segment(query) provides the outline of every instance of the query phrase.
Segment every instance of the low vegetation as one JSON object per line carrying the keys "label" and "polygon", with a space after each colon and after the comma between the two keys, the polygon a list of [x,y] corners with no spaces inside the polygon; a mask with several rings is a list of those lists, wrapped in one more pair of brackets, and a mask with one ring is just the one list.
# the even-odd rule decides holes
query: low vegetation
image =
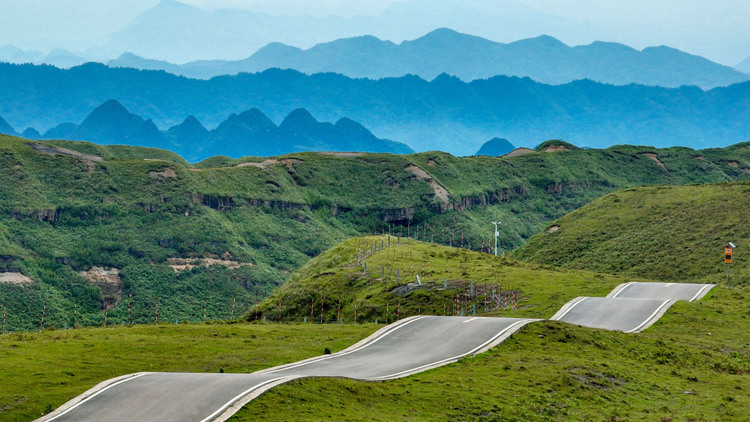
{"label": "low vegetation", "polygon": [[[688,280],[712,283],[750,284],[750,253],[746,249],[750,247],[750,207],[746,206],[750,198],[750,183],[730,183],[726,184],[695,186],[664,186],[633,188],[609,194],[598,200],[549,224],[546,230],[533,237],[523,246],[512,253],[515,258],[572,269],[584,269],[606,273],[674,281]],[[729,242],[736,244],[730,269],[724,262],[724,247]]]}
{"label": "low vegetation", "polygon": [[[37,330],[42,324],[59,328],[108,324],[192,321],[231,318],[233,302],[236,316],[248,311],[308,261],[344,239],[365,234],[391,232],[407,237],[474,250],[486,249],[493,240],[491,221],[501,221],[499,251],[511,250],[564,214],[617,189],[656,183],[665,184],[702,183],[750,179],[750,151],[743,145],[722,149],[695,151],[687,148],[615,147],[604,150],[575,149],[532,153],[512,158],[456,157],[438,151],[409,155],[369,154],[340,156],[304,152],[270,159],[254,157],[234,160],[218,157],[191,166],[173,154],[161,150],[60,141],[40,143],[0,135],[0,271],[31,279],[31,284],[0,283],[0,307],[7,308],[6,331]],[[182,270],[173,263],[190,263],[215,262]],[[117,274],[102,282],[82,274]],[[549,146],[565,146],[554,140]]]}
{"label": "low vegetation", "polygon": [[526,263],[503,257],[386,235],[351,239],[339,244],[309,262],[256,309],[251,309],[245,318],[252,321],[265,316],[270,320],[328,322],[340,320],[352,322],[356,315],[357,321],[392,322],[398,318],[420,314],[447,315],[483,315],[549,318],[566,302],[577,296],[604,296],[617,285],[632,279],[580,271],[566,270]]}
{"label": "low vegetation", "polygon": [[379,328],[373,324],[356,325],[215,324],[180,325],[164,324],[128,327],[90,328],[0,335],[0,355],[2,359],[2,382],[0,386],[0,419],[4,421],[31,421],[47,413],[102,381],[125,374],[146,371],[246,373],[323,354],[326,348],[334,352],[344,349]]}
{"label": "low vegetation", "polygon": [[274,388],[249,404],[231,420],[236,421],[266,420],[289,421],[337,420],[386,421],[456,420],[475,421],[745,421],[750,410],[750,346],[746,335],[750,313],[747,307],[750,291],[747,287],[727,289],[721,286],[697,303],[678,302],[653,326],[638,335],[583,328],[556,322],[542,322],[528,325],[507,341],[484,354],[462,360],[457,363],[394,381],[374,382],[320,378],[297,381]]}

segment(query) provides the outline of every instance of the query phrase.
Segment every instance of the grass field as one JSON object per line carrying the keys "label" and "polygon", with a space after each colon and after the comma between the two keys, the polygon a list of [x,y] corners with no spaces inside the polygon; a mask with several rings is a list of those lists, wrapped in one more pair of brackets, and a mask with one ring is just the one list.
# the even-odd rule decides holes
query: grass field
{"label": "grass field", "polygon": [[750,340],[747,335],[750,315],[748,288],[717,288],[698,303],[676,303],[654,326],[639,335],[582,328],[557,322],[536,323],[525,327],[506,342],[486,353],[457,363],[399,380],[375,383],[341,379],[312,379],[297,381],[275,388],[252,402],[232,419],[238,421],[264,420],[287,421],[347,420],[376,421],[409,420],[520,421],[746,421],[750,410]]}
{"label": "grass field", "polygon": [[30,421],[47,413],[102,381],[125,374],[144,371],[197,372],[235,372],[246,373],[323,354],[325,347],[334,352],[343,349],[378,329],[374,324],[358,325],[336,325],[234,324],[194,325],[182,324],[78,329],[0,335],[0,421]]}

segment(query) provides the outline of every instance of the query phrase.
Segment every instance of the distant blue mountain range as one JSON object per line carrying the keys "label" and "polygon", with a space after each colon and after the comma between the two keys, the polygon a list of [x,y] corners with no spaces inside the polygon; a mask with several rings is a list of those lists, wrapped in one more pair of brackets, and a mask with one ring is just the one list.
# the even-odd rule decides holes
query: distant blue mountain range
{"label": "distant blue mountain range", "polygon": [[583,79],[619,85],[635,83],[647,85],[671,87],[694,85],[704,88],[723,86],[748,80],[750,76],[726,66],[664,46],[647,48],[639,51],[622,44],[599,42],[584,46],[570,47],[550,36],[542,36],[506,44],[456,32],[449,29],[438,29],[418,39],[397,44],[370,36],[342,39],[317,45],[307,50],[272,42],[243,61],[199,61],[178,65],[162,61],[144,59],[132,54],[124,54],[117,59],[108,62],[108,66],[160,70],[189,77],[206,79],[220,75],[231,75],[243,72],[258,72],[271,68],[294,69],[308,74],[333,72],[356,78],[373,78],[398,77],[410,74],[430,80],[445,72],[466,81],[501,75],[527,77],[542,83],[561,84]]}
{"label": "distant blue mountain range", "polygon": [[[237,158],[245,156],[273,156],[302,151],[379,152],[405,154],[415,152],[405,144],[375,137],[371,132],[351,119],[343,118],[334,124],[317,122],[308,111],[301,109],[294,110],[278,126],[257,108],[231,115],[215,129],[209,131],[194,116],[189,116],[180,124],[172,127],[166,131],[160,131],[151,120],[146,120],[130,112],[116,100],[109,100],[92,111],[81,124],[62,123],[48,130],[42,135],[33,128],[27,128],[21,136],[31,139],[52,139],[83,140],[103,144],[118,144],[153,147],[174,151],[189,161],[195,162],[214,156],[222,155]],[[15,135],[19,134],[0,117],[0,133]]]}
{"label": "distant blue mountain range", "polygon": [[750,140],[750,81],[705,91],[695,87],[666,88],[637,85],[616,86],[584,80],[561,85],[549,85],[522,78],[500,76],[468,83],[447,75],[440,75],[430,82],[415,76],[376,80],[356,79],[329,73],[309,76],[296,71],[272,69],[259,73],[219,77],[208,80],[189,79],[159,71],[110,68],[100,64],[89,64],[65,70],[47,66],[0,64],[0,115],[15,128],[33,127],[43,132],[64,122],[82,122],[94,108],[111,99],[116,99],[131,112],[150,120],[162,130],[181,124],[190,114],[209,128],[217,127],[233,113],[258,108],[273,121],[280,122],[296,109],[303,108],[322,121],[336,122],[345,117],[360,123],[379,136],[404,142],[417,151],[442,150],[457,155],[472,155],[488,138],[501,137],[511,140],[515,146],[533,146],[549,139],[561,139],[583,147],[606,147],[614,144],[681,145],[697,148],[728,145]]}

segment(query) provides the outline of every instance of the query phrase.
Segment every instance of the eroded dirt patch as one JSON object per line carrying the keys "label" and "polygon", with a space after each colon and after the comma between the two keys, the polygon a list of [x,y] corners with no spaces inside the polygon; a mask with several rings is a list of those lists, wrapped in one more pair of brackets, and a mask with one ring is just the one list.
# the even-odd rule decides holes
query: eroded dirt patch
{"label": "eroded dirt patch", "polygon": [[279,161],[274,159],[270,159],[262,162],[245,162],[238,165],[237,167],[255,167],[264,170],[270,166],[274,165],[279,164]]}
{"label": "eroded dirt patch", "polygon": [[653,161],[658,165],[663,168],[666,168],[665,164],[658,158],[657,154],[653,153],[641,153],[641,155],[645,156],[652,160]]}
{"label": "eroded dirt patch", "polygon": [[161,172],[153,171],[149,171],[149,176],[153,178],[158,178],[162,179],[171,178],[177,178],[178,176],[176,172],[171,167],[167,167],[160,171]]}
{"label": "eroded dirt patch", "polygon": [[556,146],[551,146],[545,149],[544,151],[547,152],[554,152],[567,151],[571,150],[567,147],[563,145],[554,145]]}
{"label": "eroded dirt patch", "polygon": [[215,265],[223,265],[230,269],[236,269],[245,266],[252,266],[255,264],[241,262],[228,259],[204,258],[168,258],[168,265],[177,273],[199,267],[207,267]]}
{"label": "eroded dirt patch", "polygon": [[410,164],[404,169],[415,175],[418,179],[426,181],[431,187],[436,197],[439,198],[446,205],[449,201],[449,195],[448,191],[426,172],[422,169],[414,164]]}
{"label": "eroded dirt patch", "polygon": [[546,233],[553,233],[557,232],[560,228],[560,226],[558,225],[554,225],[550,227],[546,230]]}
{"label": "eroded dirt patch", "polygon": [[21,273],[13,272],[7,272],[5,273],[0,273],[0,284],[28,285],[33,284],[33,280],[27,276]]}
{"label": "eroded dirt patch", "polygon": [[731,167],[735,168],[739,168],[739,163],[735,161],[730,161],[726,163]]}
{"label": "eroded dirt patch", "polygon": [[52,145],[33,142],[29,142],[27,145],[39,152],[54,156],[59,155],[72,156],[86,161],[99,162],[105,161],[102,157],[93,155],[86,154],[75,151],[68,149]]}
{"label": "eroded dirt patch", "polygon": [[106,268],[95,266],[87,271],[80,271],[79,275],[93,285],[100,288],[103,297],[106,302],[112,305],[115,305],[120,302],[122,293],[123,285],[121,277],[119,275],[119,269],[115,268]]}
{"label": "eroded dirt patch", "polygon": [[525,155],[530,154],[535,152],[534,150],[527,148],[518,148],[504,155],[503,157],[513,157]]}

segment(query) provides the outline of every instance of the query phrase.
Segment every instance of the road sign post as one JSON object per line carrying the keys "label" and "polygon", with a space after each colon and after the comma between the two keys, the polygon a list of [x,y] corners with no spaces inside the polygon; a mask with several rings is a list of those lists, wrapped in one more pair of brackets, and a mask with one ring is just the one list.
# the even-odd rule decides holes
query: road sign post
{"label": "road sign post", "polygon": [[731,264],[733,260],[733,250],[735,246],[731,241],[729,244],[725,245],[724,252],[724,261],[727,265],[727,285],[731,287]]}

